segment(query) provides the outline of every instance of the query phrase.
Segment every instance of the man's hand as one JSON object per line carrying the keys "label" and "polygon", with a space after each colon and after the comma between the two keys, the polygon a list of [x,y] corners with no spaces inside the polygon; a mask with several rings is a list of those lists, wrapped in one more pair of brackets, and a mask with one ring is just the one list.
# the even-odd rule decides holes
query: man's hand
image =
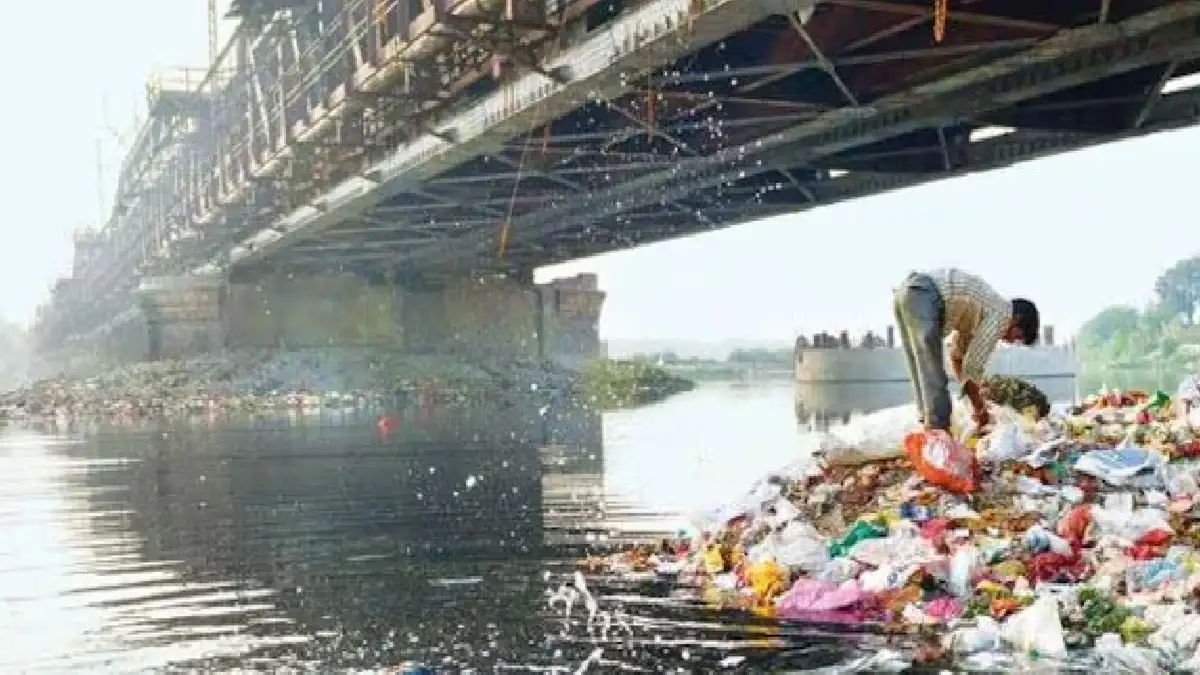
{"label": "man's hand", "polygon": [[986,401],[983,396],[980,388],[978,384],[972,380],[968,380],[963,383],[963,390],[972,405],[973,413],[972,417],[978,428],[982,428],[990,422],[990,416],[988,412]]}
{"label": "man's hand", "polygon": [[986,407],[986,406],[973,410],[972,418],[977,428],[982,429],[990,423],[991,419]]}

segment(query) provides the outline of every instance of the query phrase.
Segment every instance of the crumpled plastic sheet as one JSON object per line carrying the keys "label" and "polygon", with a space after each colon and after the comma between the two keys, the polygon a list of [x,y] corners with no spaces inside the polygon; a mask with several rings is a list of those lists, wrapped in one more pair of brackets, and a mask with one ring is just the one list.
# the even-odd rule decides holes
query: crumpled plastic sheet
{"label": "crumpled plastic sheet", "polygon": [[830,561],[828,548],[823,539],[810,523],[794,520],[789,522],[780,530],[769,535],[761,542],[747,552],[748,559],[753,562],[770,558],[787,567],[802,570],[810,574],[816,574],[825,570]]}
{"label": "crumpled plastic sheet", "polygon": [[868,597],[862,590],[858,582],[852,580],[839,584],[803,579],[798,581],[776,601],[776,608],[780,616],[785,618],[800,617],[813,612],[823,612],[847,609],[858,604]]}

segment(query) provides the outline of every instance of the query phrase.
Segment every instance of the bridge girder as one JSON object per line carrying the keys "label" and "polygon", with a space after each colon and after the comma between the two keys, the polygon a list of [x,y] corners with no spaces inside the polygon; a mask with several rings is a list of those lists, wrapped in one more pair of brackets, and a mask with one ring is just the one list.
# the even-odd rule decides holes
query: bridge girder
{"label": "bridge girder", "polygon": [[[180,273],[208,260],[233,265],[235,242],[241,242],[241,267],[355,265],[367,271],[528,267],[717,227],[746,218],[792,211],[1040,155],[1038,143],[1062,150],[1193,122],[1196,113],[1162,90],[1166,82],[1200,69],[1200,5],[1193,0],[1066,0],[1054,3],[953,2],[944,40],[932,39],[931,7],[902,0],[822,0],[806,23],[790,13],[804,3],[709,0],[695,17],[624,33],[612,27],[650,4],[613,19],[583,2],[567,2],[551,17],[532,3],[481,1],[474,16],[459,10],[472,2],[420,2],[417,15],[396,0],[290,0],[284,3],[242,3],[247,20],[208,74],[155,90],[153,115],[122,170],[114,217],[99,236],[101,250],[82,275],[97,299],[115,305],[140,275]],[[553,66],[555,55],[589,42],[588,31],[611,31],[616,65],[602,72]],[[477,136],[456,125],[472,102],[512,90],[514,101],[475,107],[490,130]],[[995,124],[1020,129],[1002,143],[971,143],[974,132]],[[402,57],[421,40],[440,45],[442,61]],[[343,180],[369,184],[342,205]],[[267,225],[284,238],[260,244],[249,240]],[[544,83],[527,100],[521,97],[522,76]],[[290,229],[301,213],[316,225],[301,232]],[[648,0],[682,8],[683,0]]]}

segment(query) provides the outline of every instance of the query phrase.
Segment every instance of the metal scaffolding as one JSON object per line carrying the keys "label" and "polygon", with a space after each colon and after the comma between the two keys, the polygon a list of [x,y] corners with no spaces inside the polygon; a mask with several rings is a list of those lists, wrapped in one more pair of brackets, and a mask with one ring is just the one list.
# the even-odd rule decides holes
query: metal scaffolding
{"label": "metal scaffolding", "polygon": [[253,221],[261,223],[310,200],[340,180],[363,170],[386,150],[428,130],[432,119],[465,96],[471,99],[494,87],[515,68],[535,68],[570,9],[552,0],[234,0],[228,15],[238,21],[233,35],[207,70],[180,69],[160,73],[147,86],[148,117],[121,167],[113,215],[97,236],[97,251],[79,271],[99,296],[129,291],[141,276],[180,272],[224,248]]}

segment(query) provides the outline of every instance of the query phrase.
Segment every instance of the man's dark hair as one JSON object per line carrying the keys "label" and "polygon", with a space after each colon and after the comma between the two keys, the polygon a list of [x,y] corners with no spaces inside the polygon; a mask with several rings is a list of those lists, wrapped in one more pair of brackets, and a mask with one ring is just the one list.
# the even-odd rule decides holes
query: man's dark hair
{"label": "man's dark hair", "polygon": [[1036,344],[1039,338],[1040,326],[1040,319],[1038,309],[1034,303],[1024,298],[1016,298],[1011,301],[1014,323],[1021,330],[1024,344],[1028,346]]}

